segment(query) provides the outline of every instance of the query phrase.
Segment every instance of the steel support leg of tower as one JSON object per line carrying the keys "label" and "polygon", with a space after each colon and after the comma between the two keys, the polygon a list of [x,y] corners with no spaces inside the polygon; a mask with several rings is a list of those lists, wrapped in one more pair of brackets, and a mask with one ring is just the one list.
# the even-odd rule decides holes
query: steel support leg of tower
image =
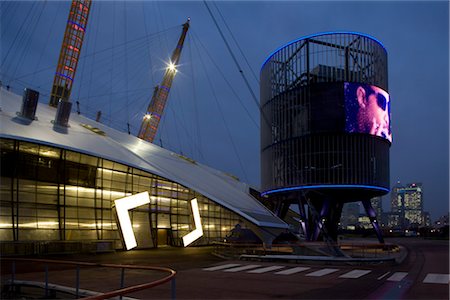
{"label": "steel support leg of tower", "polygon": [[321,207],[320,214],[316,220],[314,228],[314,232],[312,236],[312,241],[316,241],[318,239],[320,232],[325,225],[324,222],[329,215],[330,202],[329,199],[324,199]]}
{"label": "steel support leg of tower", "polygon": [[378,239],[380,243],[384,243],[384,241],[379,224],[376,219],[376,213],[371,204],[370,200],[362,200],[362,203],[365,209],[366,213],[369,218],[374,229]]}
{"label": "steel support leg of tower", "polygon": [[302,197],[299,197],[298,200],[299,213],[300,217],[300,222],[302,230],[305,235],[306,240],[309,240],[310,236],[308,228],[306,213],[304,205],[305,205],[304,200]]}

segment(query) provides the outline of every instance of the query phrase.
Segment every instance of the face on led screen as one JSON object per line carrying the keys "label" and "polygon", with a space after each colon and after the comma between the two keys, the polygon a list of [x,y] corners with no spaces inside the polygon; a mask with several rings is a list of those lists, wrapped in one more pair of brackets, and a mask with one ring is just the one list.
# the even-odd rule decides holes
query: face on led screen
{"label": "face on led screen", "polygon": [[380,88],[372,85],[357,83],[352,83],[344,82],[345,98],[346,124],[346,132],[366,133],[382,137],[392,142],[392,137],[390,121],[390,101],[389,94]]}

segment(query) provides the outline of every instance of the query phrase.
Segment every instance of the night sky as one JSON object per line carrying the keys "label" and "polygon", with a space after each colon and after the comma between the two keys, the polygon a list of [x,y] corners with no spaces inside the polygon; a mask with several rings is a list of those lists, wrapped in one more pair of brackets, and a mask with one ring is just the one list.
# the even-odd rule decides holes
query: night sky
{"label": "night sky", "polygon": [[[161,82],[165,66],[181,32],[181,25],[191,16],[191,25],[156,142],[164,147],[236,176],[256,187],[260,186],[259,111],[254,99],[225,45],[203,1],[184,2],[168,1],[161,2],[151,1],[94,1],[91,12],[72,93],[71,102],[79,101],[81,113],[94,119],[97,110],[102,110],[102,122],[125,132],[129,122],[132,134],[136,135],[155,86]],[[424,208],[431,213],[433,220],[449,211],[449,7],[448,1],[376,1],[334,1],[328,2],[280,1],[220,1],[208,3],[259,103],[259,71],[264,60],[280,46],[306,35],[327,31],[345,30],[365,33],[374,37],[383,43],[388,52],[389,92],[391,99],[393,142],[391,149],[391,186],[399,180],[403,184],[421,181],[424,192]],[[13,91],[21,94],[24,87],[36,88],[41,94],[40,102],[47,103],[70,5],[68,1],[40,1],[12,2],[2,1],[0,8],[1,56],[0,79],[4,86],[9,85]],[[389,196],[384,196],[384,211],[390,211]]]}

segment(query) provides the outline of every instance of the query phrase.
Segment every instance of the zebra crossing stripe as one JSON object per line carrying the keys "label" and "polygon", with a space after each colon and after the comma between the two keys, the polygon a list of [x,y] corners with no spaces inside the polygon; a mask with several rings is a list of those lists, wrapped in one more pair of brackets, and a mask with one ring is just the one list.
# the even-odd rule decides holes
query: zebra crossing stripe
{"label": "zebra crossing stripe", "polygon": [[274,274],[285,275],[289,275],[297,273],[310,269],[310,267],[295,267],[293,268],[277,272]]}
{"label": "zebra crossing stripe", "polygon": [[259,265],[245,265],[247,266],[243,266],[229,269],[224,270],[224,272],[236,272],[252,269],[257,268],[262,266]]}
{"label": "zebra crossing stripe", "polygon": [[432,283],[449,284],[450,282],[450,275],[448,274],[443,274],[429,273],[427,275],[423,281],[423,283]]}
{"label": "zebra crossing stripe", "polygon": [[385,277],[389,274],[390,274],[390,271],[389,271],[385,273],[384,274],[377,278],[377,280],[380,280]]}
{"label": "zebra crossing stripe", "polygon": [[356,269],[358,270],[353,270],[338,277],[341,278],[358,278],[363,276],[371,272],[370,270],[360,270]]}
{"label": "zebra crossing stripe", "polygon": [[247,271],[247,273],[254,273],[258,274],[272,271],[284,268],[284,266],[268,266],[270,267],[266,267],[258,269]]}
{"label": "zebra crossing stripe", "polygon": [[330,274],[339,270],[340,269],[336,269],[326,268],[310,273],[306,274],[305,276],[319,277]]}
{"label": "zebra crossing stripe", "polygon": [[240,264],[227,264],[218,266],[206,268],[202,269],[205,271],[213,271],[225,269],[229,268],[234,267],[240,266]]}
{"label": "zebra crossing stripe", "polygon": [[395,273],[388,278],[387,277],[387,281],[400,281],[406,277],[408,273],[406,272],[397,272]]}

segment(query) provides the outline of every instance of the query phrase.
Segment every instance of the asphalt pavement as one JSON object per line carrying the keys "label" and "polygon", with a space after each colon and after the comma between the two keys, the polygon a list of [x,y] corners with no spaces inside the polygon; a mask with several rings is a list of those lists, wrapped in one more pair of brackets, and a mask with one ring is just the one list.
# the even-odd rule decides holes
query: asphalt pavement
{"label": "asphalt pavement", "polygon": [[[408,251],[408,255],[402,263],[394,265],[384,264],[321,264],[304,262],[299,264],[281,261],[269,262],[226,260],[213,256],[211,247],[187,248],[166,248],[88,255],[72,255],[44,257],[48,259],[57,259],[103,263],[159,266],[172,268],[177,271],[176,280],[176,298],[183,299],[270,299],[274,298],[295,299],[449,299],[449,246],[448,241],[425,240],[420,238],[401,238],[394,240],[390,239],[386,242],[402,244]],[[90,290],[105,291],[118,288],[120,277],[119,273],[101,268],[88,268],[80,270],[81,288]],[[140,299],[167,299],[171,297],[171,283],[166,283],[157,287],[128,295]],[[17,264],[18,279],[34,280],[43,279],[42,266]],[[50,280],[66,285],[74,285],[74,270],[68,268],[50,269]],[[126,271],[125,285],[141,283],[156,279],[160,275],[146,273],[142,271]],[[2,278],[6,278],[8,266],[2,263]]]}

